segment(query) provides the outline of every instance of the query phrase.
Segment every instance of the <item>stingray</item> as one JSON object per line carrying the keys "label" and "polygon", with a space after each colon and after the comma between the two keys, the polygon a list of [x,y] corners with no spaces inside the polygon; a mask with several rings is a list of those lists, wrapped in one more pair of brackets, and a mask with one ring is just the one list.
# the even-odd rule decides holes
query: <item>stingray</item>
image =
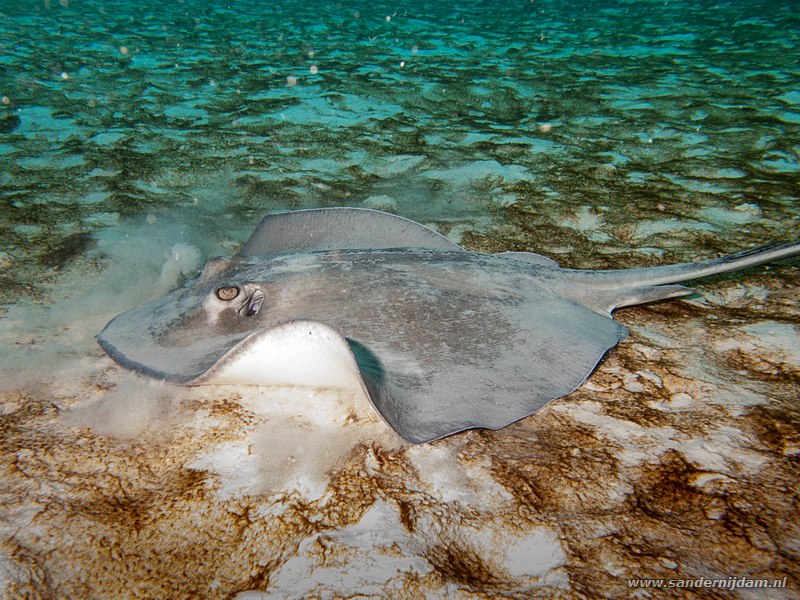
{"label": "stingray", "polygon": [[402,437],[412,443],[428,442],[471,428],[498,429],[531,415],[552,400],[569,394],[583,383],[607,352],[627,335],[627,330],[610,315],[614,309],[693,294],[693,290],[676,283],[761,264],[800,254],[800,242],[771,245],[712,260],[635,269],[598,271],[561,268],[555,261],[535,253],[517,252],[486,254],[467,251],[431,229],[402,217],[368,209],[326,208],[266,216],[236,256],[209,260],[199,277],[162,298],[124,312],[109,322],[97,338],[101,346],[118,364],[155,378],[186,385],[217,384],[281,385],[362,388],[385,421]]}

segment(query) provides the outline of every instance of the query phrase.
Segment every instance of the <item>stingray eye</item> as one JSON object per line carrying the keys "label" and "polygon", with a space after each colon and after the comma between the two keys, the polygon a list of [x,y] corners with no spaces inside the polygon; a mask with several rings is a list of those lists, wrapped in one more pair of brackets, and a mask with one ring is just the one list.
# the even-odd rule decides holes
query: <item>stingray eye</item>
{"label": "stingray eye", "polygon": [[221,300],[225,301],[229,301],[235,299],[239,295],[240,291],[237,286],[227,286],[216,289],[216,296]]}

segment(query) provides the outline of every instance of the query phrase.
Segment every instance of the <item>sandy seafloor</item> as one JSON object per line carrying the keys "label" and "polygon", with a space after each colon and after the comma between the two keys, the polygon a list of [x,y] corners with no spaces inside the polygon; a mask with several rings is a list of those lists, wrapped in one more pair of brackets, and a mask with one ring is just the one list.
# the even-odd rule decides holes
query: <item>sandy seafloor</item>
{"label": "sandy seafloor", "polygon": [[[211,256],[234,253],[264,214],[288,209],[341,205],[378,207],[423,222],[476,251],[532,250],[576,268],[620,268],[699,259],[798,237],[800,151],[800,15],[789,1],[393,2],[130,2],[1,0],[0,5],[0,304],[0,596],[7,598],[796,598],[800,593],[800,311],[797,260],[700,282],[696,298],[618,311],[631,333],[579,390],[503,431],[470,431],[431,444],[411,446],[392,434],[362,395],[332,390],[229,387],[182,388],[145,379],[116,366],[97,346],[93,336],[117,313],[178,286]],[[724,578],[788,578],[784,590],[631,590],[628,578]]]}

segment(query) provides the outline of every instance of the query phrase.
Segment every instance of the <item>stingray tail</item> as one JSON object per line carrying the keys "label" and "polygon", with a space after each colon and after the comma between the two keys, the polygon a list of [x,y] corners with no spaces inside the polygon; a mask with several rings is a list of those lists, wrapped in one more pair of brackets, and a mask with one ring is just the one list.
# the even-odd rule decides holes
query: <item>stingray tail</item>
{"label": "stingray tail", "polygon": [[800,240],[799,242],[774,244],[748,250],[736,254],[703,261],[645,268],[585,272],[575,271],[576,280],[582,285],[591,289],[617,289],[644,286],[656,286],[693,280],[713,275],[742,269],[800,255]]}
{"label": "stingray tail", "polygon": [[616,308],[682,296],[694,293],[690,288],[673,284],[702,278],[717,274],[738,270],[800,255],[800,242],[773,244],[710,260],[645,268],[601,271],[569,271],[569,279],[597,299],[596,307],[611,311]]}

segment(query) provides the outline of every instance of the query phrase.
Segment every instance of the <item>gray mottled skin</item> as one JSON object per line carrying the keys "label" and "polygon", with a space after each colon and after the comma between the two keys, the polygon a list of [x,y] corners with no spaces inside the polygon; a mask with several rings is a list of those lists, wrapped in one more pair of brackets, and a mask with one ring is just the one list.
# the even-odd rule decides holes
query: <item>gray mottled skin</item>
{"label": "gray mottled skin", "polygon": [[[185,384],[204,383],[223,361],[235,361],[240,349],[277,329],[314,321],[326,324],[341,334],[343,352],[352,352],[370,398],[385,420],[405,439],[419,444],[473,427],[500,428],[537,411],[549,401],[571,392],[585,380],[608,349],[625,336],[625,328],[609,317],[613,308],[685,295],[692,289],[671,284],[800,254],[800,243],[769,247],[711,261],[623,271],[581,271],[562,269],[549,259],[529,253],[481,254],[464,251],[433,231],[402,218],[364,209],[321,209],[266,217],[238,257],[210,261],[198,279],[158,300],[123,313],[110,322],[97,339],[112,358],[124,366],[158,378]],[[215,297],[216,289],[236,285],[242,292],[234,301],[222,302]],[[255,315],[247,316],[247,303],[263,292],[264,300]]]}

